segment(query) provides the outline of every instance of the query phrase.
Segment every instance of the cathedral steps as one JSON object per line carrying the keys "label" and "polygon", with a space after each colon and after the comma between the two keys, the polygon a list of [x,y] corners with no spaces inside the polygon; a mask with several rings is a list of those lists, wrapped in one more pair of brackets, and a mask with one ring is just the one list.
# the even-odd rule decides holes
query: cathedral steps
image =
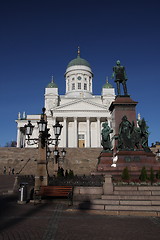
{"label": "cathedral steps", "polygon": [[123,187],[114,187],[115,192],[114,190],[113,194],[106,195],[102,195],[101,198],[91,200],[90,209],[95,210],[103,211],[104,214],[113,215],[131,215],[152,216],[160,216],[160,186],[149,186],[129,187],[125,186]]}
{"label": "cathedral steps", "polygon": [[13,189],[15,181],[15,176],[13,175],[0,175],[0,195],[6,194],[8,193],[12,193],[13,191]]}
{"label": "cathedral steps", "polygon": [[[23,175],[35,175],[37,165],[38,153],[38,149],[36,148],[9,148],[5,147],[7,148],[0,148],[0,174],[3,174],[3,170],[4,166],[6,166],[8,171],[8,167],[14,168],[15,169],[15,173],[19,173]],[[98,158],[102,149],[103,148],[65,148],[66,151],[66,155],[63,161],[62,167],[66,170],[70,170],[69,169],[73,170],[75,174],[80,175],[90,175],[91,173],[96,171],[97,164],[98,162]],[[49,161],[49,169],[51,176],[53,173],[53,160],[54,156],[52,151],[52,155]],[[61,155],[61,152],[62,148],[59,148],[60,153]],[[50,149],[53,150],[53,148]]]}
{"label": "cathedral steps", "polygon": [[70,169],[74,171],[75,174],[80,175],[90,175],[91,172],[95,172],[96,170],[99,155],[102,150],[102,148],[66,148],[66,156],[64,162],[64,166],[66,169]]}

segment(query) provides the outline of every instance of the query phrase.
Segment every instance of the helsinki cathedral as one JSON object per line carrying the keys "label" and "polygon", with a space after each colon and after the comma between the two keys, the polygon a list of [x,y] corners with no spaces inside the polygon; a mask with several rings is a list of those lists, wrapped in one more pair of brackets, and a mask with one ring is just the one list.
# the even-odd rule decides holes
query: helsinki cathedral
{"label": "helsinki cathedral", "polygon": [[[64,75],[65,77],[66,90],[65,95],[60,95],[58,89],[57,85],[52,78],[51,82],[45,87],[44,106],[46,109],[46,115],[48,124],[49,132],[52,138],[54,138],[53,125],[58,121],[63,127],[60,139],[59,147],[82,148],[92,148],[101,147],[101,135],[102,123],[108,120],[108,124],[112,127],[113,125],[111,121],[111,115],[109,111],[109,106],[115,98],[115,90],[108,81],[103,85],[101,95],[94,95],[92,90],[93,80],[93,73],[89,62],[80,56],[80,50],[78,49],[77,57],[69,62]],[[17,124],[17,147],[37,147],[36,143],[32,145],[27,145],[24,126],[31,120],[31,122],[34,127],[32,138],[38,138],[39,133],[37,121],[40,120],[41,115],[25,115],[21,116],[20,112],[18,115]]]}

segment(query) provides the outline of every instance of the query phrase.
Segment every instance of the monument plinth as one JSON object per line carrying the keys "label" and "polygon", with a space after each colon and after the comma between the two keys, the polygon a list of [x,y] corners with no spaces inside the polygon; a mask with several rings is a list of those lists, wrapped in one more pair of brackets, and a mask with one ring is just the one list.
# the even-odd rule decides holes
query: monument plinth
{"label": "monument plinth", "polygon": [[114,125],[114,135],[117,135],[119,130],[119,126],[121,122],[124,115],[127,116],[128,120],[130,121],[134,121],[135,125],[136,125],[137,120],[136,119],[136,106],[138,102],[132,100],[129,95],[124,96],[122,95],[120,96],[116,96],[115,101],[112,102],[109,108],[110,111],[112,115],[112,121]]}
{"label": "monument plinth", "polygon": [[99,158],[97,159],[99,159],[97,167],[97,171],[101,172],[110,170],[111,166],[113,162],[113,153],[111,152],[101,152]]}
{"label": "monument plinth", "polygon": [[[157,163],[155,155],[153,154],[148,146],[148,127],[144,118],[140,119],[140,116],[137,120],[136,115],[136,107],[138,102],[132,100],[128,94],[126,84],[127,78],[124,67],[120,65],[119,59],[117,62],[117,66],[113,67],[113,76],[117,85],[117,92],[118,94],[115,99],[111,104],[109,108],[111,113],[112,131],[106,131],[106,127],[102,131],[102,136],[107,133],[108,137],[111,132],[113,135],[111,142],[109,136],[107,146],[113,146],[113,148],[105,149],[105,145],[102,137],[102,142],[103,150],[100,155],[98,164],[97,169],[99,173],[105,172],[103,174],[121,175],[124,168],[128,166],[128,170],[132,172],[133,175],[138,176],[141,170],[145,165],[148,171],[152,168],[156,170],[159,168],[160,164]],[[120,90],[120,83],[123,87],[124,95],[121,95]],[[108,154],[104,153],[107,150],[112,150],[112,156]]]}

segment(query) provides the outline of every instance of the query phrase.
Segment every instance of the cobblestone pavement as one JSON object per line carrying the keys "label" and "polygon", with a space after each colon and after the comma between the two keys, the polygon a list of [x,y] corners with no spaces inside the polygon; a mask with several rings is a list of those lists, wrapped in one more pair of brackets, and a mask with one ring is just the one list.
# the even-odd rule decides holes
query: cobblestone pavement
{"label": "cobblestone pavement", "polygon": [[30,203],[23,205],[17,204],[16,197],[4,197],[0,196],[0,240],[143,240],[160,240],[160,218],[153,217],[115,216],[108,216],[103,214],[99,214],[95,211],[77,211],[68,207],[62,203],[46,203],[34,205]]}

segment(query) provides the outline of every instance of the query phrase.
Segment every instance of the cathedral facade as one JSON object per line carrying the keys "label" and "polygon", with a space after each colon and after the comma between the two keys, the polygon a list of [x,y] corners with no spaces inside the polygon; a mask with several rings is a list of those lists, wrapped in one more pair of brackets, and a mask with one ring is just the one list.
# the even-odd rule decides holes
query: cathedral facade
{"label": "cathedral facade", "polygon": [[[69,62],[66,69],[65,76],[66,87],[66,91],[65,95],[59,95],[58,88],[56,84],[53,79],[45,88],[45,94],[44,105],[46,109],[46,113],[48,124],[49,132],[54,139],[53,126],[58,120],[63,126],[59,146],[65,148],[69,147],[80,148],[92,148],[101,147],[101,131],[103,122],[107,119],[110,126],[112,127],[115,124],[112,124],[111,115],[109,111],[109,107],[112,102],[115,98],[115,91],[111,84],[107,80],[102,89],[101,95],[94,95],[92,90],[93,74],[91,67],[88,61],[80,57],[80,52],[78,49],[78,54],[76,58]],[[40,115],[22,115],[18,114],[17,125],[17,147],[37,147],[37,143],[33,143],[33,145],[28,145],[25,139],[25,125],[30,119],[34,127],[32,138],[38,138],[38,134],[39,134],[37,121],[41,120],[40,119]]]}

